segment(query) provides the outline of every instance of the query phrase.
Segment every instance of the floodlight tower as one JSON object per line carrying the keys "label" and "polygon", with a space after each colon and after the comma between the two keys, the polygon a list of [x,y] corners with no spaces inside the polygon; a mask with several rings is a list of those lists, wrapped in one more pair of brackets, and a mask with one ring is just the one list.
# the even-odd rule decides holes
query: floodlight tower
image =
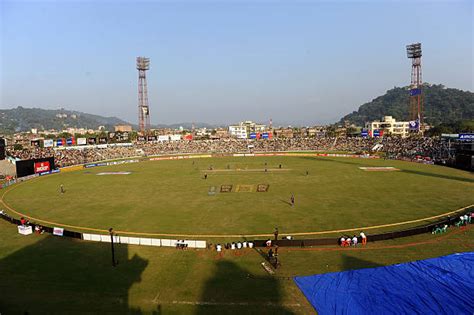
{"label": "floodlight tower", "polygon": [[138,82],[138,115],[139,131],[144,135],[149,131],[150,125],[150,114],[148,102],[146,72],[149,68],[150,64],[150,59],[143,57],[136,57],[137,65],[137,69],[139,73]]}
{"label": "floodlight tower", "polygon": [[412,60],[411,82],[410,89],[410,99],[409,118],[411,122],[416,122],[411,126],[413,130],[418,131],[422,130],[423,122],[423,106],[422,83],[422,79],[421,56],[422,56],[421,43],[414,43],[406,46],[407,52],[407,57]]}

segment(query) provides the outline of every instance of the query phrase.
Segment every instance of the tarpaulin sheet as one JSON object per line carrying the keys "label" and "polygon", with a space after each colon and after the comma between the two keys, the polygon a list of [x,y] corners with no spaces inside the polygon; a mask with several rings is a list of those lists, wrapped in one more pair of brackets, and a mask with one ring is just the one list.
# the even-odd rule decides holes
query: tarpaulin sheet
{"label": "tarpaulin sheet", "polygon": [[309,301],[319,314],[474,314],[474,251],[412,262],[382,267],[362,269],[300,277],[296,277],[293,279]]}

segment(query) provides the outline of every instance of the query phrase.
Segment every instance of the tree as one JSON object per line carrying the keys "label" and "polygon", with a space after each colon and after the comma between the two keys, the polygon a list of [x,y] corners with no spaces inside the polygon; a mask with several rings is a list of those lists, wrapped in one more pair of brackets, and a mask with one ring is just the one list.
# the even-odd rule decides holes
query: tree
{"label": "tree", "polygon": [[[442,123],[452,123],[463,120],[471,120],[474,116],[474,93],[451,88],[446,88],[442,85],[436,85],[424,84],[423,88],[424,102],[424,121],[431,125],[436,126]],[[347,120],[360,126],[364,124],[368,121],[379,120],[383,116],[391,116],[400,121],[406,121],[409,115],[408,111],[409,97],[408,87],[401,88],[396,87],[388,91],[383,95],[376,98],[371,101],[360,106],[358,110],[343,117],[340,122]]]}
{"label": "tree", "polygon": [[459,133],[470,133],[474,132],[474,119],[470,119],[472,120],[455,121],[457,122],[449,123],[443,123],[437,126],[432,128],[425,133],[426,136],[439,136],[444,133],[448,134]]}
{"label": "tree", "polygon": [[13,148],[15,149],[13,150],[19,151],[23,150],[23,146],[21,144],[17,143],[15,144],[14,144]]}

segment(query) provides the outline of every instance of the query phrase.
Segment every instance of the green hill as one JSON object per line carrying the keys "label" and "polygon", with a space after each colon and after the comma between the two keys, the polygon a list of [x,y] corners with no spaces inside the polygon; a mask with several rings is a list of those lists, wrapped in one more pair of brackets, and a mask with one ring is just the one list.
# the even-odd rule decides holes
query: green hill
{"label": "green hill", "polygon": [[[424,112],[425,122],[432,125],[438,125],[442,123],[452,123],[463,120],[470,120],[474,119],[474,93],[452,88],[447,88],[442,85],[431,85],[425,83],[423,88],[424,98]],[[363,125],[368,121],[377,120],[384,116],[389,115],[398,120],[407,120],[408,116],[408,112],[409,96],[408,87],[396,87],[387,91],[384,95],[375,98],[371,101],[360,106],[358,110],[347,115],[342,118],[340,122],[347,121],[359,125]]]}
{"label": "green hill", "polygon": [[87,128],[96,129],[100,126],[105,126],[107,130],[112,130],[114,125],[121,124],[130,124],[116,117],[106,117],[75,111],[61,109],[59,110],[48,110],[36,108],[25,108],[20,106],[12,109],[0,109],[0,131],[5,133],[22,131],[27,131],[32,128],[36,128],[40,130],[50,130],[48,129],[62,130],[69,127],[74,128]]}

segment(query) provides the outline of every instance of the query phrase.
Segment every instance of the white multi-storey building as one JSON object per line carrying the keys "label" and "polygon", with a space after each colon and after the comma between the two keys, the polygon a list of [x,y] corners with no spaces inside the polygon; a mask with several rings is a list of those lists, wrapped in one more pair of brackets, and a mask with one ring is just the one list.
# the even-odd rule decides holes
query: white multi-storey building
{"label": "white multi-storey building", "polygon": [[253,133],[258,133],[263,132],[267,129],[265,125],[257,124],[251,121],[244,121],[246,122],[241,122],[237,125],[230,125],[229,128],[229,134],[234,137],[241,139],[245,139],[249,138],[250,134]]}
{"label": "white multi-storey building", "polygon": [[391,116],[384,116],[381,121],[367,122],[365,126],[370,136],[374,136],[374,131],[378,130],[385,135],[393,135],[400,136],[403,138],[409,136],[409,122],[403,122],[397,121]]}

